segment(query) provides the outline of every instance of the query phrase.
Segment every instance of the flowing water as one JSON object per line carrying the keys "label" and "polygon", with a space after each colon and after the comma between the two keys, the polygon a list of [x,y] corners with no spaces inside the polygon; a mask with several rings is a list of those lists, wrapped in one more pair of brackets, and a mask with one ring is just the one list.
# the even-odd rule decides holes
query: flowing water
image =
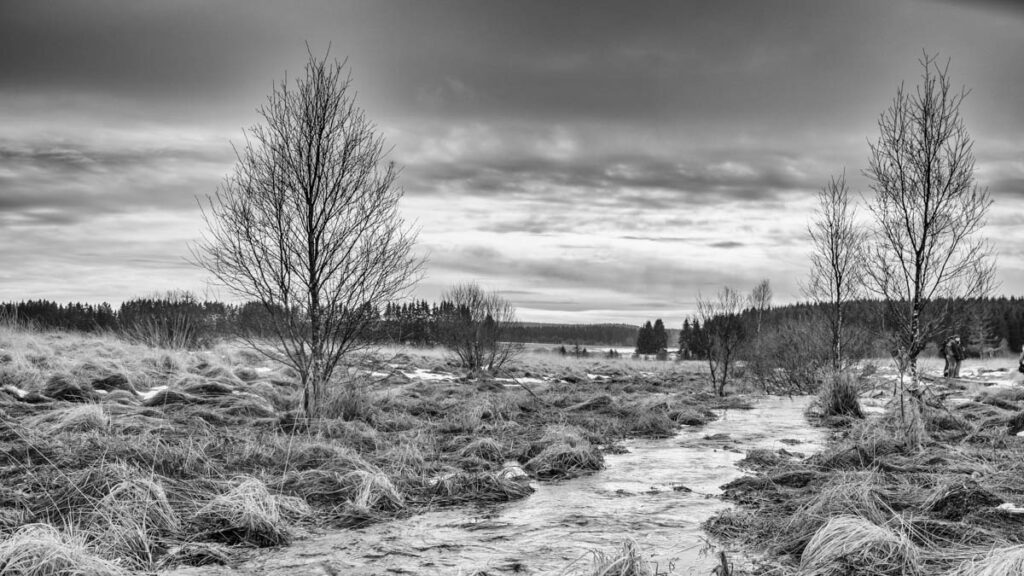
{"label": "flowing water", "polygon": [[535,483],[536,492],[524,500],[496,506],[442,510],[355,530],[339,531],[294,542],[290,547],[262,552],[235,570],[219,567],[189,568],[173,572],[177,575],[259,574],[296,576],[306,574],[468,574],[480,570],[491,574],[558,573],[574,562],[589,565],[588,550],[616,551],[625,539],[634,539],[645,556],[657,562],[661,571],[672,565],[678,574],[707,574],[716,561],[701,554],[705,539],[699,525],[713,513],[729,506],[716,498],[721,485],[744,474],[735,464],[752,448],[780,449],[807,454],[822,448],[824,434],[807,423],[802,412],[810,399],[769,397],[756,402],[754,409],[721,411],[719,419],[702,427],[686,428],[671,439],[626,441],[628,453],[606,456],[605,469],[589,476],[556,483]]}

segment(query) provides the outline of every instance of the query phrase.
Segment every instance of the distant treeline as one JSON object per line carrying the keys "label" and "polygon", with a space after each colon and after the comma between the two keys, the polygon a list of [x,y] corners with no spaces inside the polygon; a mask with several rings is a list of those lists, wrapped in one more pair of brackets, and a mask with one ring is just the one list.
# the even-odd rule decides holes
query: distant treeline
{"label": "distant treeline", "polygon": [[[115,331],[144,336],[167,331],[188,332],[189,337],[207,340],[213,337],[263,333],[266,326],[266,312],[257,302],[238,305],[199,300],[187,295],[176,294],[168,297],[140,298],[127,301],[115,309],[109,304],[59,303],[46,300],[36,300],[0,304],[0,318],[41,328],[86,331]],[[383,310],[370,310],[371,319],[365,336],[369,341],[396,342],[423,346],[436,344],[436,327],[440,318],[455,310],[451,302],[430,303],[426,301],[387,304]],[[636,339],[638,327],[625,324],[564,324],[518,323],[507,328],[502,337],[508,341],[557,345],[632,346]]]}
{"label": "distant treeline", "polygon": [[[167,297],[140,298],[127,301],[115,309],[111,304],[57,303],[42,299],[0,304],[0,318],[39,327],[84,331],[115,331],[139,334],[171,329],[179,332],[185,330],[204,339],[248,333],[260,333],[266,325],[264,309],[257,303],[238,305],[198,299],[178,294]],[[984,349],[1001,348],[1018,354],[1024,342],[1024,298],[1000,297],[947,303],[953,309],[952,320],[933,344],[938,348],[944,338],[955,333],[961,335],[969,351],[982,354]],[[565,324],[519,323],[508,328],[504,336],[508,341],[569,346],[612,347],[637,346],[649,342],[640,326],[624,324]],[[436,344],[435,326],[445,313],[451,313],[453,304],[446,302],[415,301],[389,304],[382,310],[370,310],[371,321],[366,337],[375,341],[427,345]],[[821,306],[799,303],[771,308],[764,313],[763,324],[766,330],[813,324],[823,319]],[[849,303],[846,315],[849,326],[877,337],[885,332],[884,302],[866,300]],[[686,357],[704,356],[704,327],[693,319],[686,319],[681,329],[666,329],[668,348],[681,350]],[[651,353],[664,346],[665,336],[659,335],[651,341]],[[752,310],[742,314],[751,321]]]}
{"label": "distant treeline", "polygon": [[[961,336],[970,355],[978,355],[999,351],[1019,353],[1024,345],[1024,298],[1012,297],[933,302],[934,306],[949,306],[949,321],[929,345],[930,352],[937,352],[946,338],[955,334]],[[874,300],[862,300],[848,303],[845,315],[847,327],[861,335],[860,344],[873,349],[860,351],[865,354],[880,355],[885,353],[883,341],[887,323],[885,302]],[[798,303],[771,308],[765,312],[762,320],[763,330],[770,332],[780,329],[789,330],[804,326],[821,325],[825,317],[822,305]],[[696,319],[686,318],[679,339],[679,348],[683,354],[692,357],[703,357],[706,353],[705,329]],[[754,310],[747,310],[742,313],[748,332],[753,324]]]}

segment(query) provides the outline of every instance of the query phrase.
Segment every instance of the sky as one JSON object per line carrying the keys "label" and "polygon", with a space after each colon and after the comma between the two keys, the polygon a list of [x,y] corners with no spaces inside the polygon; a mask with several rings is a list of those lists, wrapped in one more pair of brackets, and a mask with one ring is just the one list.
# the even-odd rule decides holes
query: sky
{"label": "sky", "polygon": [[807,233],[818,189],[844,170],[856,198],[868,199],[868,142],[878,138],[877,122],[901,83],[917,85],[923,51],[948,59],[952,83],[971,89],[961,111],[975,145],[976,179],[994,198],[986,233],[998,248],[998,294],[1024,295],[1024,45],[1024,11],[1009,1],[894,0],[761,2],[393,0],[346,2],[103,0],[0,0],[0,301],[34,299],[114,303],[175,288],[230,301],[232,297],[188,261],[189,247],[204,231],[197,200],[214,193],[235,165],[235,151],[275,83],[300,72],[311,51],[347,60],[360,105],[384,137],[401,172],[402,214],[419,229],[417,253],[426,258],[425,276],[409,296],[435,301],[452,283],[474,281],[509,298],[523,321],[638,323],[660,317],[671,328],[695,311],[695,299],[728,285],[743,293],[768,278],[777,304],[799,301],[810,255]]}

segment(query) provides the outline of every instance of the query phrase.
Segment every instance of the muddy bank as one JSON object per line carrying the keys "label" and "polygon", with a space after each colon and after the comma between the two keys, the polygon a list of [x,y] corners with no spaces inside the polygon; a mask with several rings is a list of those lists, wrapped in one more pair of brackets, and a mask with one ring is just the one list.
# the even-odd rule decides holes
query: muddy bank
{"label": "muddy bank", "polygon": [[703,545],[701,523],[712,514],[728,506],[716,497],[720,485],[744,474],[736,465],[751,451],[758,449],[777,454],[780,450],[811,453],[820,449],[824,435],[807,424],[802,413],[809,399],[766,398],[756,401],[752,410],[721,410],[717,419],[700,428],[686,428],[671,438],[628,440],[622,446],[628,452],[605,455],[605,468],[593,474],[559,482],[533,482],[535,492],[523,500],[494,506],[463,507],[429,512],[353,530],[336,531],[296,541],[288,548],[262,551],[236,567],[189,567],[166,573],[177,575],[295,574],[299,573],[378,574],[382,573],[435,574],[472,573],[481,569],[489,574],[514,573],[558,573],[577,560],[586,566],[588,550],[611,550],[628,538],[636,539],[641,551],[663,570],[673,566],[681,573],[705,573],[715,563],[699,554]]}

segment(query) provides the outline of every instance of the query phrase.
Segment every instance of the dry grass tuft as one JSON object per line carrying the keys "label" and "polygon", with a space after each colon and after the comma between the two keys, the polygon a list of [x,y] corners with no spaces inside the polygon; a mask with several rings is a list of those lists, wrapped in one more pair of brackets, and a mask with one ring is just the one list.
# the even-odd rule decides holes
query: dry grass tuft
{"label": "dry grass tuft", "polygon": [[379,511],[397,511],[405,507],[405,498],[386,474],[380,471],[357,470],[345,475],[344,480],[354,487],[353,494],[351,501],[356,507]]}
{"label": "dry grass tuft", "polygon": [[100,404],[85,404],[64,408],[60,408],[26,419],[25,423],[29,426],[49,434],[70,433],[78,433],[106,429],[111,421]]}
{"label": "dry grass tuft", "polygon": [[921,562],[917,548],[908,538],[856,516],[838,516],[832,518],[814,534],[801,556],[800,571],[805,576],[859,575],[884,576],[910,576],[921,574]]}
{"label": "dry grass tuft", "polygon": [[588,442],[584,441],[574,445],[563,442],[557,442],[546,447],[538,454],[529,460],[525,466],[527,470],[533,472],[539,478],[547,479],[572,477],[584,472],[600,470],[603,466],[603,456],[599,450]]}
{"label": "dry grass tuft", "polygon": [[821,417],[849,417],[863,419],[864,414],[859,401],[860,388],[856,375],[850,372],[836,372],[827,377],[818,394],[817,401],[817,407]]}
{"label": "dry grass tuft", "polygon": [[431,503],[442,505],[456,505],[474,502],[506,502],[521,499],[533,493],[534,489],[526,482],[515,479],[506,474],[490,472],[481,472],[477,473],[451,473],[433,480],[430,485]]}
{"label": "dry grass tuft", "polygon": [[211,500],[197,512],[195,519],[196,526],[207,538],[232,544],[239,544],[259,546],[274,546],[288,544],[291,538],[285,527],[277,500],[271,495],[262,481],[254,478],[242,478],[238,484],[226,493]]}
{"label": "dry grass tuft", "polygon": [[922,507],[935,517],[944,520],[959,521],[972,512],[984,508],[990,508],[1002,503],[1003,499],[980,487],[974,480],[967,478],[954,478],[945,482],[930,494]]}
{"label": "dry grass tuft", "polygon": [[627,540],[622,545],[618,553],[608,554],[598,551],[592,551],[592,566],[589,572],[592,576],[656,576],[657,572],[652,564],[643,558],[635,541]]}
{"label": "dry grass tuft", "polygon": [[485,437],[474,440],[462,448],[459,452],[460,457],[473,457],[494,463],[499,463],[504,461],[504,451],[502,445],[492,438]]}
{"label": "dry grass tuft", "polygon": [[1024,545],[1011,546],[1013,547],[995,548],[985,553],[982,557],[966,561],[953,571],[950,576],[1011,576],[1024,574]]}
{"label": "dry grass tuft", "polygon": [[0,573],[21,576],[120,576],[128,574],[127,570],[115,563],[102,559],[88,550],[84,538],[59,531],[49,524],[30,524],[22,527],[10,537],[0,543]]}

